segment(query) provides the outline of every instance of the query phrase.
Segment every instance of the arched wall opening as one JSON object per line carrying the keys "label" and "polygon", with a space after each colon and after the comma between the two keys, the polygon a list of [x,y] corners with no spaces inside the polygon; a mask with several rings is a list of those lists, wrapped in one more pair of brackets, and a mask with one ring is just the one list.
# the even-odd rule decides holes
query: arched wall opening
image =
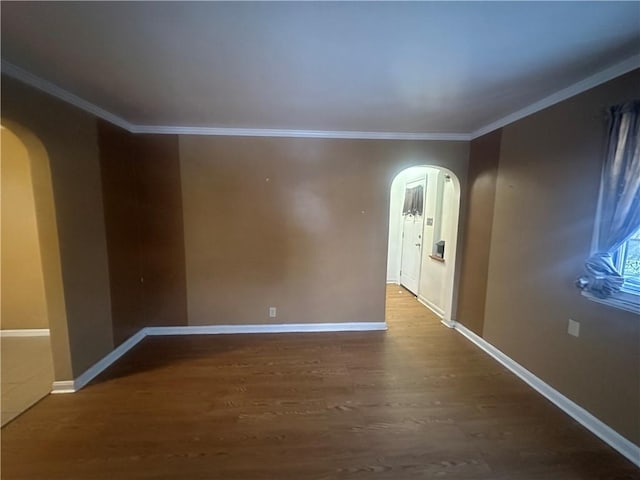
{"label": "arched wall opening", "polygon": [[36,214],[33,183],[28,149],[11,130],[1,126],[0,137],[2,152],[0,159],[1,185],[1,218],[0,227],[2,247],[1,258],[1,268],[3,277],[0,326],[3,331],[48,329],[49,327]]}
{"label": "arched wall opening", "polygon": [[[458,177],[451,171],[443,167],[432,165],[422,165],[407,168],[396,175],[392,182],[390,191],[389,232],[387,263],[387,283],[402,285],[416,295],[417,299],[440,317],[444,323],[450,326],[453,320],[454,297],[460,210],[460,183]],[[414,211],[405,201],[411,201],[411,196],[419,185],[423,186],[422,212]]]}
{"label": "arched wall opening", "polygon": [[[2,330],[19,330],[48,329],[50,334],[54,379],[66,378],[71,366],[70,352],[54,195],[48,154],[42,142],[27,129],[9,119],[3,118],[0,122],[2,139],[2,223],[0,227],[2,231]],[[17,276],[15,259],[23,259],[30,255],[28,274],[21,273],[23,282],[19,286],[24,291],[16,292],[12,280]],[[23,230],[6,245],[5,241],[11,233],[7,221],[15,220],[16,214],[31,216],[28,222],[22,222]],[[31,199],[20,207],[5,195],[18,189],[21,197]],[[22,183],[5,190],[7,182],[16,181]],[[26,236],[23,244],[16,243],[21,234]],[[27,305],[26,300],[33,296],[32,305]],[[12,170],[15,174],[17,169],[18,177],[8,175]]]}

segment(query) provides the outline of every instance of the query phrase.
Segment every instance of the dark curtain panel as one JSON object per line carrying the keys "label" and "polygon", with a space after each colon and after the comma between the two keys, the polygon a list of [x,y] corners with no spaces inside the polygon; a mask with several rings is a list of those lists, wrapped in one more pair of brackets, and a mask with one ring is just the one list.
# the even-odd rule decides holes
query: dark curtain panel
{"label": "dark curtain panel", "polygon": [[423,214],[424,200],[424,189],[422,185],[406,189],[402,214],[405,215],[414,215],[414,216]]}

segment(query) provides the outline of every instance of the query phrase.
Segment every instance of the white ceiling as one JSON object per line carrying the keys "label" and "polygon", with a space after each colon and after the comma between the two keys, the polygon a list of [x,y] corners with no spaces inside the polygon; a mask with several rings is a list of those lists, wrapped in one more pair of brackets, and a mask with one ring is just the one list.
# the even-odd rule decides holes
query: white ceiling
{"label": "white ceiling", "polygon": [[72,93],[135,125],[156,125],[387,132],[470,133],[600,71],[640,53],[640,2],[506,2],[348,3],[310,2],[290,3],[92,2],[52,3],[1,2],[1,58]]}

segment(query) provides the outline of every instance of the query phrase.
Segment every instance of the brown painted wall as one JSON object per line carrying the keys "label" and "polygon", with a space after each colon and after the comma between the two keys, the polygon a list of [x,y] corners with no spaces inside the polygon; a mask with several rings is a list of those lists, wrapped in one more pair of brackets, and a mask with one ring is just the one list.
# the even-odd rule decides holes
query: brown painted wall
{"label": "brown painted wall", "polygon": [[470,153],[468,179],[467,210],[464,239],[461,251],[462,258],[458,302],[457,321],[481,336],[483,331],[488,269],[496,185],[500,151],[501,129],[473,140],[470,145]]}
{"label": "brown painted wall", "polygon": [[109,263],[114,341],[117,346],[146,326],[186,325],[186,292],[181,189],[177,136],[134,135],[100,120],[98,125]]}
{"label": "brown painted wall", "polygon": [[[450,168],[465,182],[469,144],[462,142],[411,142],[276,138],[181,136],[180,151],[184,213],[189,325],[228,324],[339,322],[382,322],[384,318],[388,211],[390,183],[397,172],[411,165],[434,164]],[[278,318],[268,318],[268,306],[278,307]]]}
{"label": "brown painted wall", "polygon": [[183,214],[178,136],[169,135],[136,135],[135,140],[135,149],[137,154],[136,169],[138,184],[138,198],[141,215],[141,260],[144,283],[145,311],[146,325],[156,326],[187,325],[187,305]]}
{"label": "brown painted wall", "polygon": [[49,327],[39,240],[34,193],[29,154],[27,148],[12,131],[3,127],[0,131],[0,142],[1,146],[0,167],[1,187],[0,191],[1,205],[0,229],[1,235],[1,275],[2,283],[0,291],[1,319],[1,329],[37,329]]}
{"label": "brown painted wall", "polygon": [[[76,108],[7,77],[2,76],[2,118],[13,121],[31,131],[45,146],[49,158],[55,203],[67,321],[68,338],[71,355],[71,365],[62,365],[59,361],[54,364],[56,380],[67,380],[79,375],[113,349],[109,287],[109,278],[102,198],[96,122],[94,117]],[[57,335],[52,331],[52,343]]]}
{"label": "brown painted wall", "polygon": [[[113,336],[118,344],[145,325],[178,325],[187,323],[191,324],[340,322],[383,321],[389,189],[393,176],[408,166],[430,164],[449,168],[459,177],[469,206],[462,208],[461,224],[466,226],[457,319],[518,362],[636,443],[640,443],[640,323],[637,316],[595,303],[581,297],[572,284],[589,252],[604,142],[603,108],[636,97],[640,74],[636,71],[508,126],[471,143],[470,188],[467,196],[468,143],[185,136],[135,136],[103,124],[99,133],[94,117],[5,77],[2,82],[2,115],[29,129],[44,143],[50,158],[58,226],[71,362],[56,366],[56,380],[76,376],[113,349]],[[581,338],[569,337],[566,332],[568,317],[581,321]],[[278,306],[278,318],[267,318],[268,306]]]}
{"label": "brown painted wall", "polygon": [[138,324],[143,321],[143,300],[142,286],[140,280],[142,273],[140,258],[140,216],[136,193],[135,163],[131,135],[117,127],[98,121],[98,136],[99,142],[105,224],[107,239],[114,346],[118,345],[145,326]]}
{"label": "brown painted wall", "polygon": [[[583,261],[589,255],[606,133],[604,115],[605,107],[639,97],[640,71],[630,73],[503,128],[495,202],[484,326],[484,338],[545,381],[635,443],[640,444],[640,323],[637,315],[592,302],[581,296],[573,281],[583,270]],[[581,322],[580,338],[567,336],[568,317]]]}

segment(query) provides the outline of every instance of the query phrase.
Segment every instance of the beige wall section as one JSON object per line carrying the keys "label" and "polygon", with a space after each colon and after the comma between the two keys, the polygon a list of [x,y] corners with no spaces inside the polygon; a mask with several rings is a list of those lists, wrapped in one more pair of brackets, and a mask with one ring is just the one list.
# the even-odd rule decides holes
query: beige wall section
{"label": "beige wall section", "polygon": [[[419,298],[440,314],[444,320],[450,321],[451,281],[452,269],[454,265],[456,242],[457,213],[459,202],[453,179],[445,180],[446,171],[429,168],[427,175],[427,186],[425,206],[425,220],[423,238],[422,264],[420,278]],[[429,257],[434,253],[435,243],[441,240],[445,241],[445,261],[441,262]],[[428,225],[427,218],[433,218],[433,225]]]}
{"label": "beige wall section", "polygon": [[1,208],[1,307],[1,329],[29,329],[48,328],[48,321],[35,203],[29,156],[27,148],[13,132],[3,126],[0,130],[0,141],[1,147],[0,166],[1,188],[0,192]]}
{"label": "beige wall section", "polygon": [[[384,308],[390,185],[395,175],[408,166],[430,164],[448,167],[464,180],[467,166],[468,144],[461,142],[411,142],[277,138],[181,136],[180,149],[184,218],[189,325],[228,324],[343,322],[384,322]],[[278,307],[277,318],[268,318],[269,306]]]}
{"label": "beige wall section", "polygon": [[96,126],[96,118],[76,108],[7,77],[2,76],[2,116],[28,129],[42,142],[49,158],[57,225],[71,359],[71,366],[58,361],[56,333],[52,331],[56,380],[68,380],[80,374],[113,349],[109,288],[109,279]]}
{"label": "beige wall section", "polygon": [[[497,181],[484,327],[484,338],[536,375],[635,443],[640,444],[640,321],[637,315],[592,302],[584,298],[574,286],[574,280],[583,270],[583,261],[589,255],[605,140],[605,108],[637,97],[640,74],[637,70],[508,126],[503,129],[499,171]],[[579,339],[567,334],[568,317],[581,322]]]}

